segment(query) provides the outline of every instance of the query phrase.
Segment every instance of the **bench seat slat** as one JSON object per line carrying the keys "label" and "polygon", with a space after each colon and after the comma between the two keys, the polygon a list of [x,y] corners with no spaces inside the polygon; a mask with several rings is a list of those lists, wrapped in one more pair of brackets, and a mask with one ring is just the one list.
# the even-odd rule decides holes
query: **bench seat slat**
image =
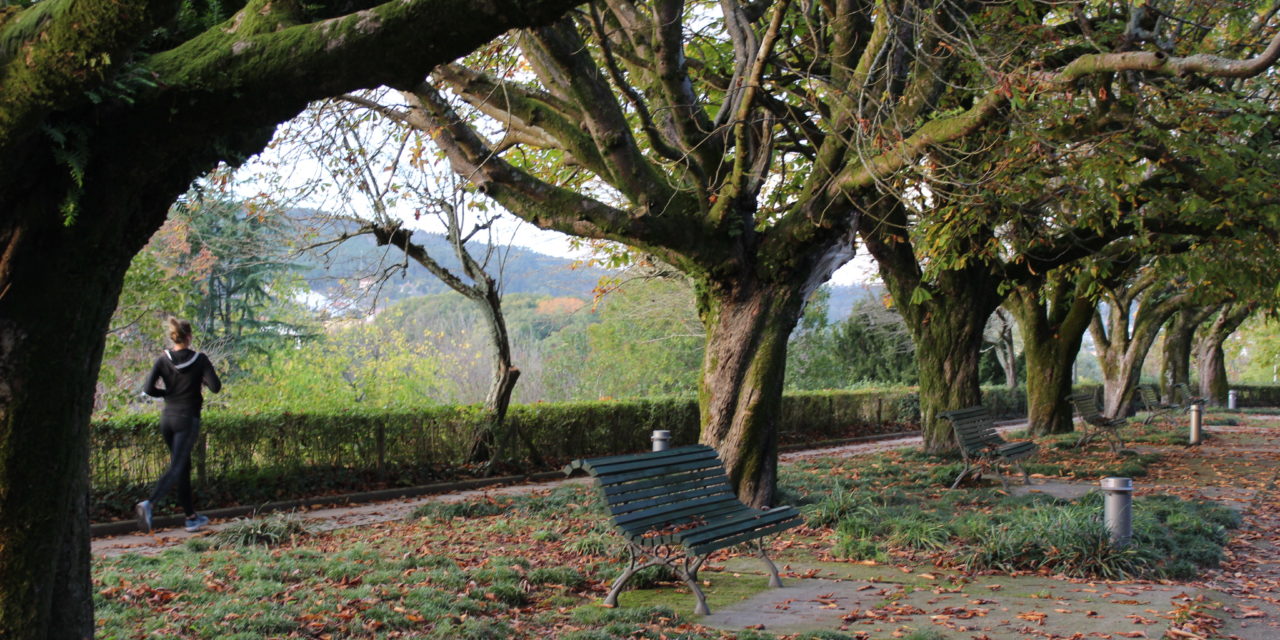
{"label": "bench seat slat", "polygon": [[[654,535],[652,531],[692,523],[692,516],[686,515],[673,519],[657,518],[647,521],[619,527],[633,540],[642,539],[651,544],[671,544],[678,543],[682,531]],[[705,521],[715,522],[750,508],[737,501],[722,503],[696,514]]]}

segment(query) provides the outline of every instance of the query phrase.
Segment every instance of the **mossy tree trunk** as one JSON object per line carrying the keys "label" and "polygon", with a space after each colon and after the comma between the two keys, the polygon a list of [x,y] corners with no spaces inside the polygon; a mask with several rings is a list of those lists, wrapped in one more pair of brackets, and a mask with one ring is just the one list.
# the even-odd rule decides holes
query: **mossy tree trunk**
{"label": "mossy tree trunk", "polygon": [[699,384],[699,403],[702,427],[700,441],[717,448],[729,471],[730,481],[740,495],[754,506],[772,506],[776,483],[778,438],[781,404],[772,400],[781,396],[785,371],[787,341],[799,318],[807,294],[798,284],[762,283],[746,279],[726,286],[709,283],[700,286],[699,306],[707,332],[702,372]]}
{"label": "mossy tree trunk", "polygon": [[1253,304],[1233,303],[1223,306],[1213,323],[1196,338],[1195,348],[1200,390],[1200,396],[1215,406],[1226,406],[1229,389],[1223,345],[1228,337],[1252,315],[1256,308]]}
{"label": "mossy tree trunk", "polygon": [[913,338],[918,369],[921,424],[926,452],[952,451],[956,446],[949,422],[939,417],[940,412],[981,404],[979,366],[984,331],[988,320],[1003,298],[996,292],[1003,279],[995,267],[977,260],[962,268],[943,271],[927,282],[913,247],[905,238],[885,230],[906,228],[906,209],[899,205],[886,208],[866,217],[862,234],[865,244],[880,266],[880,273]]}
{"label": "mossy tree trunk", "polygon": [[1095,311],[1090,321],[1090,331],[1097,349],[1104,378],[1103,400],[1103,415],[1110,417],[1122,416],[1127,412],[1139,381],[1143,362],[1159,334],[1160,329],[1172,315],[1189,303],[1189,293],[1174,288],[1157,269],[1149,269],[1138,274],[1132,281],[1110,288],[1104,297],[1107,304],[1107,320],[1103,319],[1100,311]]}
{"label": "mossy tree trunk", "polygon": [[1196,329],[1220,308],[1212,305],[1200,307],[1182,309],[1175,313],[1165,327],[1163,337],[1161,371],[1159,383],[1161,395],[1166,402],[1173,402],[1173,389],[1176,384],[1190,384],[1190,367]]}
{"label": "mossy tree trunk", "polygon": [[1073,411],[1068,399],[1073,381],[1073,367],[1095,306],[1094,301],[1078,294],[1077,275],[1067,272],[1052,272],[1035,286],[1024,286],[1014,290],[1004,305],[1016,316],[1023,336],[1026,361],[1026,389],[1029,432],[1036,436],[1069,432],[1073,430]]}
{"label": "mossy tree trunk", "polygon": [[0,122],[0,302],[0,636],[7,640],[85,638],[94,634],[88,529],[88,424],[105,335],[129,262],[163,221],[175,198],[220,161],[236,162],[265,147],[276,124],[297,114],[308,101],[364,87],[417,81],[434,66],[462,54],[509,29],[549,21],[576,3],[559,0],[519,3],[416,2],[307,4],[254,2],[226,22],[198,28],[172,25],[173,3],[50,0],[0,13]]}
{"label": "mossy tree trunk", "polygon": [[[66,228],[57,223],[41,224],[21,214],[0,230],[0,235],[13,250],[0,260],[5,283],[0,321],[0,468],[0,612],[0,637],[82,638],[93,635],[92,594],[89,578],[88,497],[88,425],[105,333],[117,293],[132,255],[119,229]],[[56,196],[44,204],[55,212],[61,200]]]}

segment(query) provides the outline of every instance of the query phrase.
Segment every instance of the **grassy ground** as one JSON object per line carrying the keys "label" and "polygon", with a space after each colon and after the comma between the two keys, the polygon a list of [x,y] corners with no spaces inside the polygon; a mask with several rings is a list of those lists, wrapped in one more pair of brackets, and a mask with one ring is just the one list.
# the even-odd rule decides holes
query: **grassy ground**
{"label": "grassy ground", "polygon": [[[691,598],[657,571],[635,579],[616,610],[597,605],[621,565],[624,547],[590,489],[568,487],[526,498],[432,505],[410,521],[309,536],[296,520],[285,517],[253,521],[154,556],[131,555],[94,561],[99,638],[565,638],[770,638],[766,631],[725,632],[702,627],[687,612]],[[784,466],[780,480],[781,500],[801,507],[807,524],[772,541],[780,564],[800,567],[807,561],[872,566],[926,567],[962,580],[971,575],[1024,574],[1186,580],[1217,564],[1237,516],[1224,508],[1169,496],[1140,497],[1135,506],[1135,545],[1124,551],[1111,550],[1096,514],[1100,511],[1096,494],[1073,502],[1042,496],[1010,497],[989,477],[953,492],[947,489],[960,467],[959,461],[904,451],[856,458],[815,460]],[[1083,451],[1068,447],[1071,437],[1041,441],[1041,455],[1028,469],[1040,475],[1093,479],[1106,475],[1143,476],[1183,453],[1173,420],[1148,428],[1135,439],[1155,445],[1151,451],[1117,456],[1098,443]],[[723,569],[738,562],[731,552],[715,555],[704,570],[712,610],[764,587],[761,577]],[[942,637],[927,629],[905,637],[921,640]],[[833,631],[792,637],[846,638]],[[1237,414],[1230,419],[1246,425],[1252,418]]]}

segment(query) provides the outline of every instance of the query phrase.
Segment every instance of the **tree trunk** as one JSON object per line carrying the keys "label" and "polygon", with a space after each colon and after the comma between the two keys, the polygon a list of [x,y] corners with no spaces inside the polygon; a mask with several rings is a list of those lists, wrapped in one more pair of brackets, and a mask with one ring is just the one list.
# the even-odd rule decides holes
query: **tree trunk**
{"label": "tree trunk", "polygon": [[[485,401],[485,408],[489,415],[487,433],[478,434],[472,448],[472,460],[476,462],[487,459],[487,468],[492,469],[500,463],[505,452],[515,445],[514,441],[519,435],[509,428],[505,420],[513,391],[520,375],[520,370],[513,365],[509,337],[502,309],[498,288],[492,278],[484,274],[479,281],[482,295],[473,299],[480,307],[489,330],[491,345],[493,349],[493,379]],[[526,441],[531,461],[541,467],[541,457],[532,444]]]}
{"label": "tree trunk", "polygon": [[740,499],[755,507],[772,506],[776,487],[778,436],[787,341],[799,319],[807,293],[801,285],[765,284],[745,277],[731,285],[703,283],[699,287],[699,306],[707,336],[699,393],[702,431],[700,441],[716,448],[725,464],[730,481]]}
{"label": "tree trunk", "polygon": [[1069,433],[1074,429],[1073,412],[1068,400],[1073,380],[1073,366],[1094,307],[1093,301],[1076,296],[1077,287],[1072,276],[1064,274],[1040,285],[1040,291],[1027,287],[1016,289],[1005,304],[1017,318],[1023,337],[1026,360],[1026,386],[1029,432],[1036,436],[1058,433]]}
{"label": "tree trunk", "polygon": [[[60,193],[47,193],[42,201],[30,194],[21,207],[5,208],[8,215],[0,229],[0,515],[0,638],[83,639],[94,635],[88,528],[88,430],[94,386],[102,355],[105,334],[130,260],[150,233],[102,223],[121,220],[120,214],[103,206],[83,210],[74,224],[66,225],[55,214],[61,201]],[[32,190],[56,191],[58,179],[32,179]]]}
{"label": "tree trunk", "polygon": [[919,380],[919,399],[925,450],[932,453],[954,450],[956,446],[950,422],[938,416],[943,411],[974,406],[982,404],[979,370],[984,328],[991,309],[980,300],[962,295],[952,296],[944,303],[934,305],[928,321],[914,322],[912,328],[916,349]]}
{"label": "tree trunk", "polygon": [[[1160,274],[1148,272],[1139,275],[1137,281],[1130,286],[1114,288],[1108,295],[1108,318],[1106,323],[1096,311],[1090,322],[1090,330],[1099,351],[1099,359],[1104,378],[1104,415],[1113,418],[1126,414],[1140,378],[1142,365],[1161,328],[1169,318],[1187,304],[1188,295],[1163,286],[1155,286]],[[1130,315],[1136,302],[1138,308]]]}
{"label": "tree trunk", "polygon": [[1016,342],[1013,329],[1014,321],[1004,310],[997,308],[991,317],[991,324],[994,331],[993,347],[999,363],[1005,375],[1005,385],[1007,389],[1014,390],[1018,387]]}
{"label": "tree trunk", "polygon": [[1200,396],[1214,406],[1226,406],[1229,387],[1225,366],[1223,343],[1253,313],[1254,305],[1233,303],[1224,306],[1212,325],[1196,341],[1197,368],[1200,385]]}
{"label": "tree trunk", "polygon": [[1176,312],[1164,331],[1163,358],[1161,365],[1160,388],[1162,396],[1166,402],[1172,402],[1174,385],[1190,383],[1190,365],[1195,333],[1198,327],[1219,308],[1209,306],[1198,308],[1184,309]]}
{"label": "tree trunk", "polygon": [[900,202],[877,209],[877,215],[864,215],[860,232],[868,250],[876,259],[883,280],[913,337],[918,368],[920,415],[925,450],[934,453],[952,451],[957,447],[950,423],[938,416],[942,412],[981,404],[979,368],[984,332],[988,319],[1003,299],[997,290],[1001,281],[991,266],[974,260],[967,266],[938,273],[932,282],[926,281],[914,249],[908,241],[887,231],[908,227],[906,209]]}

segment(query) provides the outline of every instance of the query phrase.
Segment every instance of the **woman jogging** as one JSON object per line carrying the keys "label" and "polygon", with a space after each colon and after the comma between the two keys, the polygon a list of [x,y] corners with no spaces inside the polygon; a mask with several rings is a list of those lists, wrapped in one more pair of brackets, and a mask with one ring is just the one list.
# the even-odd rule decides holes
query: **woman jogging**
{"label": "woman jogging", "polygon": [[[167,469],[158,481],[149,499],[139,502],[135,508],[139,526],[145,532],[151,532],[153,507],[176,486],[177,498],[185,513],[185,529],[190,532],[198,531],[210,521],[195,511],[192,496],[190,479],[191,453],[199,434],[200,418],[203,399],[201,388],[202,384],[215,393],[220,391],[221,383],[209,358],[203,354],[190,349],[192,330],[190,323],[170,317],[168,321],[168,336],[174,347],[158,358],[146,379],[143,392],[153,397],[163,397],[165,401],[160,423],[161,432],[171,453],[171,459]],[[163,381],[163,389],[157,386],[157,380]]]}

